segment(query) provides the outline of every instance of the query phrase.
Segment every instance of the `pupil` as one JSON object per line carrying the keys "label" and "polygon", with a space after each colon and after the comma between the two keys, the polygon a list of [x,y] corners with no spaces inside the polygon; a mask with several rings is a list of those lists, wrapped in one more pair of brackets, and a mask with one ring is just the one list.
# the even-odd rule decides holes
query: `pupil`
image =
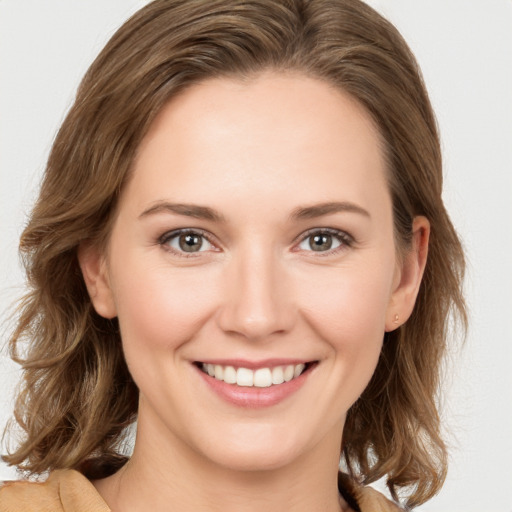
{"label": "pupil", "polygon": [[202,241],[200,236],[192,234],[188,234],[184,235],[180,235],[179,244],[181,249],[186,252],[193,252],[201,248],[202,244]]}
{"label": "pupil", "polygon": [[327,234],[320,234],[322,235],[317,235],[313,236],[313,242],[312,249],[315,251],[327,250],[331,248],[332,244],[332,236]]}

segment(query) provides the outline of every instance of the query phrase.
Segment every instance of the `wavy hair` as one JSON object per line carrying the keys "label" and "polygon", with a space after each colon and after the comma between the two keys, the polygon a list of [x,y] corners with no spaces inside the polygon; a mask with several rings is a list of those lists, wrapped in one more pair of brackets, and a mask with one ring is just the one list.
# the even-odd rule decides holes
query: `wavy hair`
{"label": "wavy hair", "polygon": [[424,503],[440,489],[445,478],[447,457],[436,404],[441,362],[446,347],[451,318],[466,319],[462,288],[465,255],[442,202],[442,167],[440,145],[435,118],[415,59],[396,28],[360,0],[157,0],[142,8],[117,31],[88,70],[52,147],[38,198],[19,245],[30,289],[20,304],[19,320],[10,340],[11,356],[24,367],[23,378],[15,408],[15,420],[25,433],[15,450],[3,457],[6,462],[34,474],[60,468],[76,468],[95,479],[112,473],[126,461],[119,448],[126,428],[137,418],[138,392],[124,360],[117,321],[101,318],[93,309],[78,265],[77,248],[81,242],[107,243],[118,199],[129,176],[138,147],[161,108],[184,88],[213,77],[250,78],[266,70],[295,71],[324,81],[354,97],[371,115],[381,135],[388,167],[397,245],[405,249],[410,242],[413,217],[424,214],[431,225],[428,263],[411,319],[395,331],[387,333],[375,374],[365,391],[348,412],[340,453],[347,472],[365,484],[385,477],[393,498],[404,497],[409,507]]}

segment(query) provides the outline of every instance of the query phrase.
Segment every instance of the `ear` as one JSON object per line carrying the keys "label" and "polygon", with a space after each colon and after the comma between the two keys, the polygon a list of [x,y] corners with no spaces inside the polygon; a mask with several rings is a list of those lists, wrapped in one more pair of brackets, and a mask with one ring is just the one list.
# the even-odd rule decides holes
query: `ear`
{"label": "ear", "polygon": [[386,314],[386,323],[385,328],[386,332],[393,331],[406,321],[410,316],[413,310],[425,268],[427,259],[430,230],[430,224],[427,218],[423,216],[416,216],[413,221],[411,247],[403,256],[402,261],[398,264],[394,279],[392,296],[391,296]]}
{"label": "ear", "polygon": [[91,301],[96,311],[100,316],[110,319],[117,316],[117,312],[113,294],[111,288],[106,259],[104,252],[94,245],[82,243],[78,249],[78,260]]}

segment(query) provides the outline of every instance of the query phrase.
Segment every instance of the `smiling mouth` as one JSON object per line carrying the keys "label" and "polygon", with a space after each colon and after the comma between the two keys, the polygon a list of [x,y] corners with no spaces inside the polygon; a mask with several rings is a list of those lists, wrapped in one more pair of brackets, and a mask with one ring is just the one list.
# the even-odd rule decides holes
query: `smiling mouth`
{"label": "smiling mouth", "polygon": [[316,362],[293,364],[259,368],[254,370],[242,367],[197,362],[196,365],[202,372],[217,380],[230,384],[243,387],[251,387],[266,388],[279,385],[294,380],[310,369]]}

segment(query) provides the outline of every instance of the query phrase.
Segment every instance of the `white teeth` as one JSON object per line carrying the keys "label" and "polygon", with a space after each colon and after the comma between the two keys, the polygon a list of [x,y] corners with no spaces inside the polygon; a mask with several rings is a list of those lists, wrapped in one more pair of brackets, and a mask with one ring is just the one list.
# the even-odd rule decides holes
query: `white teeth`
{"label": "white teeth", "polygon": [[234,367],[230,366],[228,366],[224,368],[224,382],[231,384],[235,384],[237,381],[237,373]]}
{"label": "white teeth", "polygon": [[285,367],[284,372],[284,378],[285,382],[288,382],[293,379],[295,367],[293,365],[289,365]]}
{"label": "white teeth", "polygon": [[272,369],[272,384],[276,385],[278,384],[282,384],[284,381],[284,376],[283,367],[279,366]]}
{"label": "white teeth", "polygon": [[254,373],[252,370],[244,368],[239,368],[237,371],[237,377],[236,382],[238,386],[251,387],[253,386],[254,382]]}
{"label": "white teeth", "polygon": [[210,376],[230,384],[234,384],[244,387],[256,387],[263,388],[281,384],[284,382],[288,382],[302,374],[306,367],[304,363],[294,365],[278,366],[271,368],[261,368],[254,370],[243,368],[236,369],[232,366],[226,366],[202,363],[202,370]]}
{"label": "white teeth", "polygon": [[214,375],[217,380],[223,380],[224,374],[224,370],[222,366],[220,365],[215,365],[214,371]]}
{"label": "white teeth", "polygon": [[254,371],[254,387],[270,387],[272,384],[272,371],[268,368],[264,368]]}
{"label": "white teeth", "polygon": [[302,373],[305,368],[305,364],[299,364],[295,366],[294,371],[294,378],[297,378]]}

